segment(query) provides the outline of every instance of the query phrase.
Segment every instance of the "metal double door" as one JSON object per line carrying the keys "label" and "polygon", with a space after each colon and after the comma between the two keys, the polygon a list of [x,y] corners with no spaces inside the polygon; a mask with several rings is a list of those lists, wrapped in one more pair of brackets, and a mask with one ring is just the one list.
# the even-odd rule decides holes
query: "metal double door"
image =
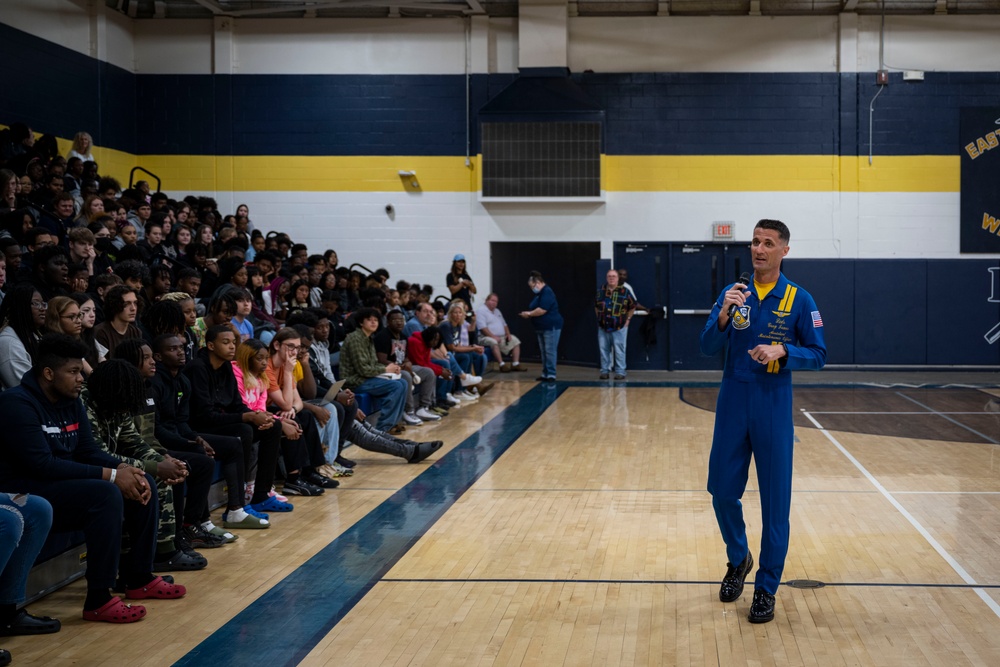
{"label": "metal double door", "polygon": [[699,336],[716,299],[724,287],[737,279],[741,272],[753,272],[748,244],[696,243],[614,243],[615,268],[628,268],[628,282],[633,288],[640,303],[648,308],[648,315],[637,315],[629,326],[627,367],[636,370],[715,370],[723,368],[722,357],[706,357],[700,354]]}

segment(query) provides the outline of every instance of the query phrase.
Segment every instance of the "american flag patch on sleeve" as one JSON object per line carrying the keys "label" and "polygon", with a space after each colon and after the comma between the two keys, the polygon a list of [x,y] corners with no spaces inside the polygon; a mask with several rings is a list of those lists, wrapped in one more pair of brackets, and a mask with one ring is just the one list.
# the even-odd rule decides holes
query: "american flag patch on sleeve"
{"label": "american flag patch on sleeve", "polygon": [[814,328],[818,328],[823,327],[823,322],[819,311],[811,311],[812,322]]}

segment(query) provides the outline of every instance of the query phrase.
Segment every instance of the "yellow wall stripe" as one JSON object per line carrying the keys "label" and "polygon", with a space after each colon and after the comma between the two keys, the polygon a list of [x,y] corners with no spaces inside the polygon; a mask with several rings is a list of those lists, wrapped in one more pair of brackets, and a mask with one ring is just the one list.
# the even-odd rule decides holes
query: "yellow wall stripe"
{"label": "yellow wall stripe", "polygon": [[[866,158],[825,156],[606,156],[602,160],[605,191],[719,192],[724,191],[887,192],[959,192],[959,156],[876,156],[871,167]],[[168,190],[247,191],[407,191],[476,192],[480,183],[480,156],[473,157],[468,168],[463,156],[197,156],[145,155],[134,161],[164,178]],[[415,190],[398,174],[399,170],[416,171],[420,190]]]}
{"label": "yellow wall stripe", "polygon": [[[616,192],[960,192],[960,156],[875,156],[871,166],[866,157],[821,155],[689,156],[645,156],[605,155],[601,158],[604,191]],[[166,192],[266,191],[365,192],[381,191],[430,192],[475,192],[479,189],[481,156],[473,156],[468,167],[463,156],[240,156],[136,155],[97,146],[93,151],[103,174],[114,175],[126,187],[130,168],[139,165],[160,176]],[[408,178],[398,176],[400,171],[416,171],[419,188],[413,188]],[[58,139],[61,154],[69,153],[70,141]]]}

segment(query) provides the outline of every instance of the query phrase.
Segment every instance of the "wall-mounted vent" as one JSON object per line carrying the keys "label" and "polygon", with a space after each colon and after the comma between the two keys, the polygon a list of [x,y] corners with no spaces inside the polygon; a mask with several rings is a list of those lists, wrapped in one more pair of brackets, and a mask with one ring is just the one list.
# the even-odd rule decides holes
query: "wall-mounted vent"
{"label": "wall-mounted vent", "polygon": [[481,201],[603,201],[601,186],[601,155],[603,148],[604,111],[571,76],[566,68],[522,68],[518,77],[479,110],[480,150],[482,157],[482,182]]}
{"label": "wall-mounted vent", "polygon": [[601,194],[601,168],[602,124],[598,122],[551,121],[547,122],[482,122],[481,128],[482,170],[482,195],[483,199],[502,198],[599,198]]}

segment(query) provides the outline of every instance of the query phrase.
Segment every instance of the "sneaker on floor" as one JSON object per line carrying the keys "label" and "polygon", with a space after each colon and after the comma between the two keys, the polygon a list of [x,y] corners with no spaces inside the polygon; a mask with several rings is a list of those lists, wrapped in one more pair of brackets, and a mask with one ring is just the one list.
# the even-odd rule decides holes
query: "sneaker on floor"
{"label": "sneaker on floor", "polygon": [[615,374],[614,379],[617,380],[625,380],[626,378],[627,377],[623,374]]}
{"label": "sneaker on floor", "polygon": [[602,372],[599,377],[599,380],[608,380],[610,376],[610,374],[606,372]]}
{"label": "sneaker on floor", "polygon": [[388,432],[389,435],[397,436],[405,432],[405,427],[401,424],[396,424],[389,429]]}
{"label": "sneaker on floor", "polygon": [[275,498],[279,501],[283,502],[287,502],[287,497],[277,493],[275,488],[273,485],[268,495],[271,497]]}
{"label": "sneaker on floor", "polygon": [[227,541],[224,537],[218,536],[205,530],[199,525],[183,525],[182,532],[187,541],[193,549],[206,548],[219,548],[225,545]]}
{"label": "sneaker on floor", "polygon": [[304,477],[307,482],[322,489],[331,489],[339,487],[339,482],[318,472],[312,472],[310,473],[305,473]]}
{"label": "sneaker on floor", "polygon": [[254,494],[255,488],[255,482],[246,482],[244,489],[245,491],[244,496],[244,503],[245,505],[250,503]]}
{"label": "sneaker on floor", "polygon": [[343,477],[348,477],[354,475],[354,470],[341,465],[334,462],[321,467],[320,473],[330,478]]}
{"label": "sneaker on floor", "polygon": [[445,398],[445,402],[451,406],[449,407],[457,407],[463,402],[456,398],[454,394],[449,392],[447,393]]}
{"label": "sneaker on floor", "polygon": [[462,387],[468,387],[476,385],[482,382],[482,377],[473,375],[466,373],[461,379],[461,383]]}
{"label": "sneaker on floor", "polygon": [[499,371],[502,373],[506,373],[511,372],[511,365],[508,363],[501,363],[499,367]]}
{"label": "sneaker on floor", "polygon": [[441,416],[432,412],[429,408],[423,407],[416,411],[415,416],[420,419],[424,421],[436,421],[441,419]]}
{"label": "sneaker on floor", "polygon": [[412,412],[410,413],[404,413],[403,418],[404,423],[409,426],[413,426],[422,425],[423,421]]}
{"label": "sneaker on floor", "polygon": [[357,464],[353,461],[342,456],[343,455],[338,455],[334,462],[347,468],[354,468]]}
{"label": "sneaker on floor", "polygon": [[442,404],[441,404],[430,407],[429,409],[432,413],[436,414],[442,417],[447,416],[449,413],[448,409]]}
{"label": "sneaker on floor", "polygon": [[316,496],[324,494],[324,489],[309,482],[301,477],[294,482],[285,481],[283,488],[284,495],[295,496]]}
{"label": "sneaker on floor", "polygon": [[522,364],[518,363],[519,364],[512,364],[511,368],[512,372],[525,372],[528,370]]}
{"label": "sneaker on floor", "polygon": [[455,397],[462,401],[471,402],[478,400],[478,396],[470,392],[465,390],[461,390],[455,394]]}

